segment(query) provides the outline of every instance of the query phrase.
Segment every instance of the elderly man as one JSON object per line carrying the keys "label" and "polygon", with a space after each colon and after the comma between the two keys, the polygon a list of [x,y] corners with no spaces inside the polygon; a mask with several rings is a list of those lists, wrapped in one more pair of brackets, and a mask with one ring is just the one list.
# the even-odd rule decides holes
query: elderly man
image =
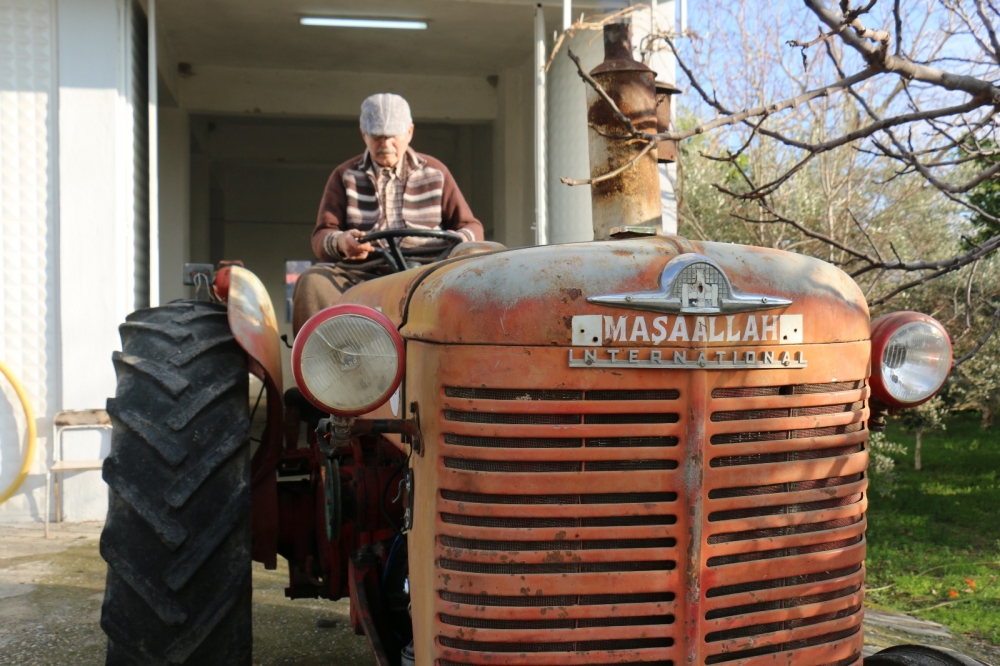
{"label": "elderly man", "polygon": [[[466,242],[483,240],[483,226],[473,215],[454,179],[445,165],[432,157],[415,152],[409,147],[414,129],[408,103],[399,95],[384,93],[369,96],[361,105],[360,130],[367,149],[364,153],[345,162],[335,169],[329,179],[321,201],[317,223],[312,235],[312,248],[322,262],[366,259],[374,247],[364,241],[365,233],[390,229],[442,229],[456,232]],[[357,269],[339,266],[313,266],[298,278],[294,294],[293,329],[296,333],[311,315],[338,302],[342,293],[355,284],[378,275],[365,271],[362,263]]]}

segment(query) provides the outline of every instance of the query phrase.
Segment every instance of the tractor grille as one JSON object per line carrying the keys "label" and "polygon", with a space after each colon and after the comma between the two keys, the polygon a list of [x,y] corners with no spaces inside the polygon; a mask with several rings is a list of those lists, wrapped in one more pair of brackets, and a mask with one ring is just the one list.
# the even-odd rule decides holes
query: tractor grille
{"label": "tractor grille", "polygon": [[[742,660],[775,658],[780,653],[802,653],[798,663],[856,664],[857,654],[836,661],[807,656],[845,641],[857,640],[862,615],[865,493],[867,390],[862,381],[783,386],[713,389],[708,413],[705,482],[703,563],[712,576],[701,610],[705,643],[704,664],[722,664]],[[797,573],[778,579],[773,574]],[[760,427],[770,421],[775,427]]]}
{"label": "tractor grille", "polygon": [[[509,664],[552,665],[638,663],[680,666],[695,649],[700,663],[768,663],[787,652],[795,655],[782,663],[852,666],[859,663],[863,584],[867,390],[864,381],[806,383],[755,387],[711,386],[718,376],[704,371],[651,371],[665,388],[614,389],[614,378],[590,388],[478,387],[442,386],[436,426],[436,476],[434,643],[436,666],[464,664]],[[692,565],[698,568],[701,596],[693,603],[685,589]],[[684,644],[693,624],[700,636],[697,647]],[[692,488],[685,473],[700,470],[700,487]],[[808,368],[795,375],[808,382]],[[690,423],[696,405],[700,422]]]}

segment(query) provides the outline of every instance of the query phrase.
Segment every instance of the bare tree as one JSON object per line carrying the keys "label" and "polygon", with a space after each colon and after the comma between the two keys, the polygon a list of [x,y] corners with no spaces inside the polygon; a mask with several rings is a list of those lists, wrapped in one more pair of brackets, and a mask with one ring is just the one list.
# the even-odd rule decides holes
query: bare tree
{"label": "bare tree", "polygon": [[[959,237],[969,229],[959,221],[974,217],[1000,230],[998,212],[977,206],[969,195],[983,184],[1000,177],[997,118],[1000,107],[1000,0],[871,0],[841,0],[834,6],[823,0],[804,0],[797,9],[776,0],[733,2],[707,0],[698,10],[713,19],[710,34],[656,32],[644,40],[642,51],[669,49],[691,90],[686,105],[695,111],[688,127],[660,134],[638,132],[570,52],[582,78],[609,104],[624,126],[628,140],[689,142],[713,132],[725,138],[711,142],[719,151],[700,154],[725,165],[727,178],[712,185],[732,201],[730,216],[759,230],[765,243],[809,252],[841,266],[865,289],[874,308],[910,293],[915,287],[966,271],[971,301],[973,268],[1000,248],[1000,234],[963,242]],[[860,200],[844,170],[873,178],[881,185],[905,183],[916,195],[933,195],[959,213],[947,220],[926,220],[926,224],[943,224],[954,242],[909,243],[886,232],[873,205]],[[792,181],[810,177],[825,200],[805,212],[787,205],[783,195]],[[974,354],[996,328],[995,323],[970,348]],[[1000,318],[1000,309],[989,308],[987,320]],[[770,157],[763,166],[747,158]]]}

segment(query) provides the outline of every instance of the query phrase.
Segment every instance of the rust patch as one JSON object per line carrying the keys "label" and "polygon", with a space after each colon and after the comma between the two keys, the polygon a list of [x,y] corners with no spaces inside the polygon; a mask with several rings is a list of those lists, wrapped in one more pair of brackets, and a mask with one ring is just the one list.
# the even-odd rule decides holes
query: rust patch
{"label": "rust patch", "polygon": [[563,541],[566,537],[566,532],[562,530],[561,530],[554,535],[554,540],[559,541]]}
{"label": "rust patch", "polygon": [[[581,289],[575,288],[563,288],[559,290],[567,296],[570,300],[574,301],[581,297],[583,293]],[[564,298],[563,300],[564,304],[566,301]]]}

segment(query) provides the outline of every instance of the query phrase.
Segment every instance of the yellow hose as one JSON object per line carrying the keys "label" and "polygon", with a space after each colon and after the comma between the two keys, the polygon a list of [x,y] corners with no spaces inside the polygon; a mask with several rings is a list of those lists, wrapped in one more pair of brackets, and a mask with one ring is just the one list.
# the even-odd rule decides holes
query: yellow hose
{"label": "yellow hose", "polygon": [[27,444],[21,468],[17,476],[7,489],[0,496],[0,505],[8,499],[20,488],[28,474],[35,455],[36,439],[36,427],[34,415],[23,387],[10,370],[7,365],[0,361],[0,371],[12,385],[19,399],[27,420]]}

